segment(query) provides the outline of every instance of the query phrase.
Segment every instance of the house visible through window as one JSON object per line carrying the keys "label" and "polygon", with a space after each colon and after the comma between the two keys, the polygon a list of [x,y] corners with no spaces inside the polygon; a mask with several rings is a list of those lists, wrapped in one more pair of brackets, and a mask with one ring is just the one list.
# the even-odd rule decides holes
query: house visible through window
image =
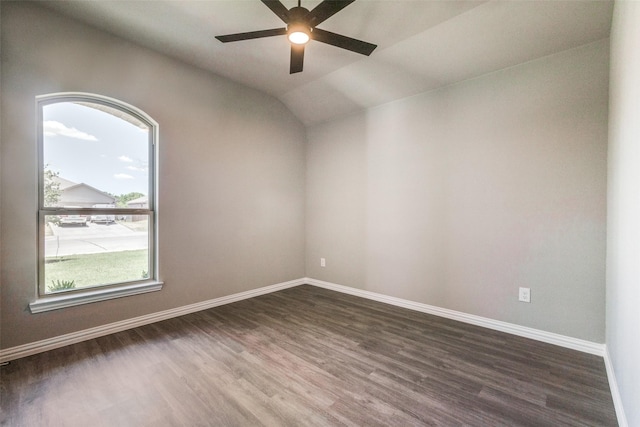
{"label": "house visible through window", "polygon": [[125,285],[142,284],[157,280],[155,217],[155,185],[154,154],[158,127],[146,115],[133,107],[105,97],[83,94],[62,94],[38,97],[37,101],[39,116],[40,195],[39,208],[39,297],[78,294],[100,288],[116,288]]}

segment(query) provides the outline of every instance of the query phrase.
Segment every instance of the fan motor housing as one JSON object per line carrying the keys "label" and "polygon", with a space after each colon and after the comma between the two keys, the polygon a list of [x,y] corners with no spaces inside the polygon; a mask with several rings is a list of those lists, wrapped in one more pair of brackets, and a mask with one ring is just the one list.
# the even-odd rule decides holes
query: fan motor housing
{"label": "fan motor housing", "polygon": [[295,22],[308,24],[305,18],[306,18],[309,13],[309,10],[301,6],[297,6],[289,9],[288,13],[289,19],[289,23],[293,23]]}

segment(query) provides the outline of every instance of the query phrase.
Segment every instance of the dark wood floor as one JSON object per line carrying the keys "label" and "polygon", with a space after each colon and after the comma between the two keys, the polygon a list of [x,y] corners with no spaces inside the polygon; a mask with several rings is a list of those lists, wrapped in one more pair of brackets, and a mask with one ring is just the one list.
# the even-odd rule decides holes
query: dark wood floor
{"label": "dark wood floor", "polygon": [[319,426],[338,425],[361,426],[613,426],[617,424],[602,358],[494,331],[309,286],[303,286],[157,323],[17,360],[1,369],[2,425],[38,427],[51,426]]}

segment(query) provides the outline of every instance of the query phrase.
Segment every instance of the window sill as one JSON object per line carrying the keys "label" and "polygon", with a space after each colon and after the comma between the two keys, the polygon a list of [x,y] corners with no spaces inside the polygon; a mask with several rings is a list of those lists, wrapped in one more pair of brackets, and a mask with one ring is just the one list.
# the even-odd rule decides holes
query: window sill
{"label": "window sill", "polygon": [[162,290],[163,282],[153,281],[148,282],[103,289],[89,290],[85,292],[54,296],[41,298],[29,304],[29,308],[32,314],[40,313],[69,307],[97,302],[112,299]]}

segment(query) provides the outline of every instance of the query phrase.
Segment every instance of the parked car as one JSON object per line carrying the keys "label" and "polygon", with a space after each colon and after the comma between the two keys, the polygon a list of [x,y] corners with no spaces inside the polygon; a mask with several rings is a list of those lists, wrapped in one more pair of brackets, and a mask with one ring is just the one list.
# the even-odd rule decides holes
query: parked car
{"label": "parked car", "polygon": [[[72,214],[70,215],[59,215],[59,226],[72,225],[76,225],[87,226],[87,216],[83,215]],[[68,206],[65,208],[76,208],[76,206]]]}
{"label": "parked car", "polygon": [[[91,222],[96,223],[104,223],[106,224],[113,223],[117,220],[115,215],[108,215],[100,214],[98,215],[92,215],[91,218]],[[97,204],[92,206],[94,208],[113,208],[116,206],[113,204]]]}

